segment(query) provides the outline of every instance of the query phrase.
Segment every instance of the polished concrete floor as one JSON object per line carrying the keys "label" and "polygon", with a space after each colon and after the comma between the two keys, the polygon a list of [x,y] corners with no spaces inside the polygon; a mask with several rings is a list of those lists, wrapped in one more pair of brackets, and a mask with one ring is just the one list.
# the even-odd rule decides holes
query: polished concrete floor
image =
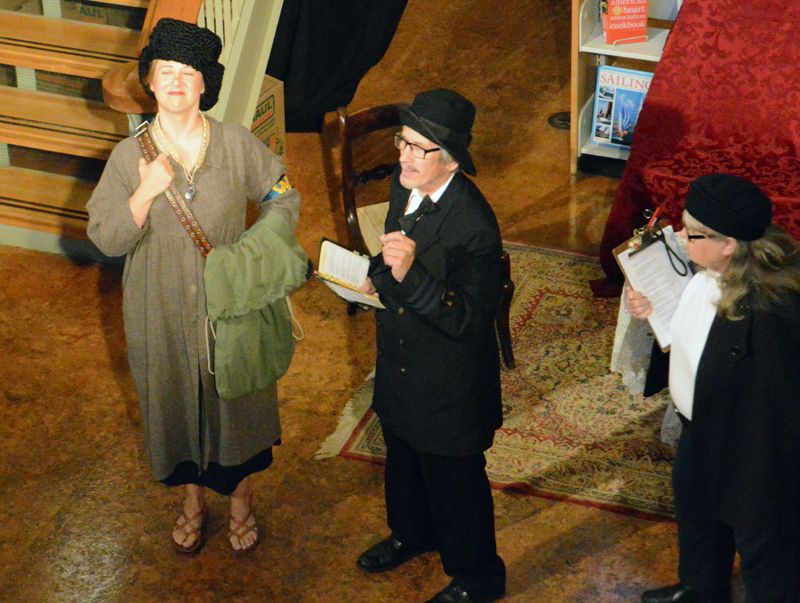
{"label": "polished concrete floor", "polygon": [[[353,564],[359,552],[386,535],[381,466],[338,458],[316,461],[313,454],[335,427],[344,404],[370,371],[374,358],[374,327],[370,313],[350,317],[324,286],[312,281],[293,296],[295,311],[306,331],[289,372],[279,385],[284,436],[272,468],[256,476],[254,508],[261,528],[261,545],[249,555],[235,556],[225,539],[227,500],[212,496],[207,543],[197,556],[182,557],[171,549],[169,532],[179,512],[181,492],[161,486],[151,478],[142,446],[140,411],[127,369],[121,318],[120,270],[9,247],[0,247],[0,356],[3,372],[0,412],[0,602],[271,602],[283,603],[424,601],[448,583],[435,554],[428,554],[386,575],[364,575]],[[494,205],[505,239],[595,254],[617,182],[611,179],[569,175],[568,133],[547,126],[547,117],[569,107],[569,1],[557,0],[427,2],[411,0],[386,58],[364,78],[351,108],[409,99],[421,89],[451,86],[474,100],[479,109],[473,151],[479,174],[476,181]],[[495,490],[498,545],[509,569],[507,601],[520,603],[635,602],[643,589],[676,580],[675,524],[638,519],[594,508]],[[313,257],[322,236],[343,239],[346,233],[338,206],[334,116],[330,115],[322,134],[290,134],[287,155],[290,177],[305,201],[297,237]]]}

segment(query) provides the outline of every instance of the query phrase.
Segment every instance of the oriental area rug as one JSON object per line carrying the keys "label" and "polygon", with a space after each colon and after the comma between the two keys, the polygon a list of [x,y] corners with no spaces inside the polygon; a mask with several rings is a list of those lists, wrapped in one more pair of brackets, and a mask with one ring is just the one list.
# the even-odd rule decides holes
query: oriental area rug
{"label": "oriental area rug", "polygon": [[[511,330],[517,368],[502,371],[504,426],[496,433],[493,446],[487,453],[487,472],[495,488],[514,488],[530,494],[574,502],[646,517],[670,517],[673,513],[670,477],[674,448],[660,441],[660,431],[668,400],[664,393],[648,398],[629,392],[620,375],[609,371],[620,300],[593,298],[588,281],[603,277],[597,258],[513,243],[504,244],[511,256],[512,274],[516,287],[511,314]],[[385,453],[379,422],[371,409],[372,381],[365,382],[347,404],[336,432],[324,444],[316,458],[335,456],[380,463]]]}

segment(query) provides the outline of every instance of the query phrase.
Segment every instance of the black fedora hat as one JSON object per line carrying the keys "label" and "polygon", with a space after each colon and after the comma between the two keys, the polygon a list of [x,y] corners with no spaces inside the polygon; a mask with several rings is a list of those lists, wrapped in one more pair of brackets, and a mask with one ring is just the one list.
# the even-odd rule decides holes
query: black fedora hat
{"label": "black fedora hat", "polygon": [[205,90],[200,99],[200,110],[206,111],[212,108],[218,101],[225,67],[218,61],[222,50],[222,42],[218,35],[208,29],[186,22],[166,17],[159,20],[151,32],[147,46],[142,49],[139,59],[139,76],[143,87],[149,96],[155,98],[149,85],[144,83],[153,61],[157,59],[177,62],[193,67],[202,73],[205,86]]}
{"label": "black fedora hat", "polygon": [[401,123],[424,136],[447,151],[467,174],[476,176],[476,170],[468,149],[472,137],[471,132],[476,112],[474,104],[456,92],[448,89],[437,89],[418,93],[410,107],[400,107]]}

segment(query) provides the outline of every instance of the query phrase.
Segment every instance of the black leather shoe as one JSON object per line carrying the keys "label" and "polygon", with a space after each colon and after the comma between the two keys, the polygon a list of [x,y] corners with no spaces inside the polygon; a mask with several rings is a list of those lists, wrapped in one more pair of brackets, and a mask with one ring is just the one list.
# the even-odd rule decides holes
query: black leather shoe
{"label": "black leather shoe", "polygon": [[451,584],[431,599],[426,603],[491,603],[498,600],[504,596],[505,589],[498,587],[466,591],[453,584]]}
{"label": "black leather shoe", "polygon": [[730,592],[701,593],[689,587],[679,583],[668,587],[644,592],[641,597],[642,603],[731,603],[731,596]]}
{"label": "black leather shoe", "polygon": [[399,566],[413,558],[431,550],[430,548],[413,548],[403,544],[393,536],[390,536],[373,546],[359,556],[357,562],[357,566],[364,571],[370,573],[379,573],[391,570]]}

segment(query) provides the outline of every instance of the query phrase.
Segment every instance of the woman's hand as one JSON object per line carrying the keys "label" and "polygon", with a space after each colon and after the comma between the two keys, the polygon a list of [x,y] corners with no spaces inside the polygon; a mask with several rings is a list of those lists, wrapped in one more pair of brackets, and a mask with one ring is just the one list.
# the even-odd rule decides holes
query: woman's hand
{"label": "woman's hand", "polygon": [[153,161],[148,164],[144,158],[140,158],[138,168],[140,179],[139,186],[129,200],[132,214],[135,222],[140,228],[144,225],[154,199],[168,188],[174,177],[174,173],[166,153],[162,153]]}
{"label": "woman's hand", "polygon": [[626,307],[632,316],[638,319],[645,319],[653,312],[653,306],[649,299],[641,293],[634,291],[630,286],[626,286],[626,290],[625,301]]}
{"label": "woman's hand", "polygon": [[167,190],[174,177],[174,173],[171,166],[168,154],[161,152],[155,160],[148,164],[143,157],[139,159],[139,164],[138,168],[140,177],[140,183],[139,188],[152,199]]}

